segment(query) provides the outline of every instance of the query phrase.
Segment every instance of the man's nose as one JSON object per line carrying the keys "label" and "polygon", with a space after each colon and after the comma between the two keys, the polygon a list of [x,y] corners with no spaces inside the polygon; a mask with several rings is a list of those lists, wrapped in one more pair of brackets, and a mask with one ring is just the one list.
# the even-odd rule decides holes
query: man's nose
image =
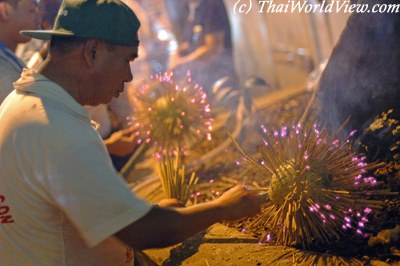
{"label": "man's nose", "polygon": [[131,69],[129,68],[126,79],[125,78],[125,82],[129,82],[133,80],[133,77]]}

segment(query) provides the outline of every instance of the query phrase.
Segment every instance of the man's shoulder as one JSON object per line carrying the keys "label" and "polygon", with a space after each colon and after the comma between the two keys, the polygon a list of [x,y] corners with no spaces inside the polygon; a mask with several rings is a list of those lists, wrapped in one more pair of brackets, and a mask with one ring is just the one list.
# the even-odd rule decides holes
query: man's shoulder
{"label": "man's shoulder", "polygon": [[34,137],[35,133],[39,137],[50,141],[53,139],[63,141],[67,141],[77,139],[85,139],[93,137],[93,130],[89,119],[81,116],[67,106],[64,105],[48,97],[33,95],[29,93],[18,93],[18,89],[16,93],[7,99],[8,103],[2,107],[5,117],[12,125],[9,126],[17,128],[21,134],[23,133],[28,136]]}

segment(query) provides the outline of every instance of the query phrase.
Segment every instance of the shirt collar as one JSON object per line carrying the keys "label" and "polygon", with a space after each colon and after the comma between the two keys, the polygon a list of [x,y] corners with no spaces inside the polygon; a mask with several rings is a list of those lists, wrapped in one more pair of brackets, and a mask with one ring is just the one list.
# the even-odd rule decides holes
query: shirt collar
{"label": "shirt collar", "polygon": [[31,69],[24,69],[19,80],[17,80],[14,84],[17,93],[21,93],[26,94],[35,95],[39,97],[46,97],[51,99],[65,108],[70,112],[84,120],[90,121],[89,115],[86,109],[81,105],[66,91],[60,86],[56,83],[48,79],[44,76],[38,73],[37,70]]}

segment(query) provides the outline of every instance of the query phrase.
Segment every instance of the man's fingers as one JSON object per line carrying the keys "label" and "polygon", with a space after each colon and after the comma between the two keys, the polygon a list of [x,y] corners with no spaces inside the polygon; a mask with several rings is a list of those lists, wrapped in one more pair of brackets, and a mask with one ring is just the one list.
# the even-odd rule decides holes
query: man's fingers
{"label": "man's fingers", "polygon": [[128,136],[133,134],[134,132],[135,134],[135,128],[133,127],[129,127],[125,128],[120,130],[120,131],[124,136]]}

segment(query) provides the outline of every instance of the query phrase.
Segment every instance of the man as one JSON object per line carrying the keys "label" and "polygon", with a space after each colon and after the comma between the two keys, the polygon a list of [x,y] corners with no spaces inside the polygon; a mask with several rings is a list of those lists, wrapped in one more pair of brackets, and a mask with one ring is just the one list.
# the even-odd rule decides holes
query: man
{"label": "man", "polygon": [[[233,65],[230,24],[227,12],[223,0],[187,0],[188,9],[187,20],[185,24],[185,41],[179,44],[179,48],[177,52],[171,54],[169,64],[169,68],[174,70],[174,73],[179,76],[185,75],[188,69],[190,70],[192,79],[200,83],[211,98],[212,87],[216,81],[226,76],[233,80],[235,79],[235,75]],[[234,85],[231,80],[230,85]]]}
{"label": "man", "polygon": [[114,169],[101,139],[91,124],[88,114],[83,105],[106,104],[121,93],[125,83],[132,79],[129,63],[138,56],[138,30],[140,23],[135,14],[124,4],[116,0],[64,0],[52,31],[26,31],[22,34],[41,39],[51,39],[48,57],[38,72],[26,69],[15,84],[16,90],[10,94],[0,107],[0,198],[0,265],[125,265],[125,251],[127,246],[137,249],[166,246],[177,243],[219,221],[237,219],[256,214],[261,204],[258,198],[240,186],[233,188],[214,201],[186,208],[164,208],[150,205],[134,196],[123,180]]}
{"label": "man", "polygon": [[40,15],[38,11],[36,0],[0,0],[0,104],[4,99],[13,89],[12,83],[18,79],[24,66],[24,64],[14,54],[17,44],[28,42],[30,38],[20,35],[19,31],[23,29],[36,29],[40,22]]}
{"label": "man", "polygon": [[[115,126],[112,122],[117,119],[111,120],[110,114],[116,114],[114,117],[119,118],[125,118],[130,115],[132,109],[127,98],[126,92],[123,96],[113,100],[109,105],[102,104],[95,106],[86,106],[91,119],[99,125],[97,130],[102,138],[112,159],[115,169],[120,170],[129,159],[138,145],[132,128],[127,128],[126,124],[121,123]],[[19,57],[26,62],[28,68],[38,69],[43,62],[47,55],[48,49],[48,42],[43,40],[33,39],[31,41],[18,47]],[[59,9],[61,5],[62,0],[40,0],[39,5],[39,9],[41,13],[41,29],[48,30],[52,29]],[[108,107],[110,107],[110,112],[109,114]]]}

